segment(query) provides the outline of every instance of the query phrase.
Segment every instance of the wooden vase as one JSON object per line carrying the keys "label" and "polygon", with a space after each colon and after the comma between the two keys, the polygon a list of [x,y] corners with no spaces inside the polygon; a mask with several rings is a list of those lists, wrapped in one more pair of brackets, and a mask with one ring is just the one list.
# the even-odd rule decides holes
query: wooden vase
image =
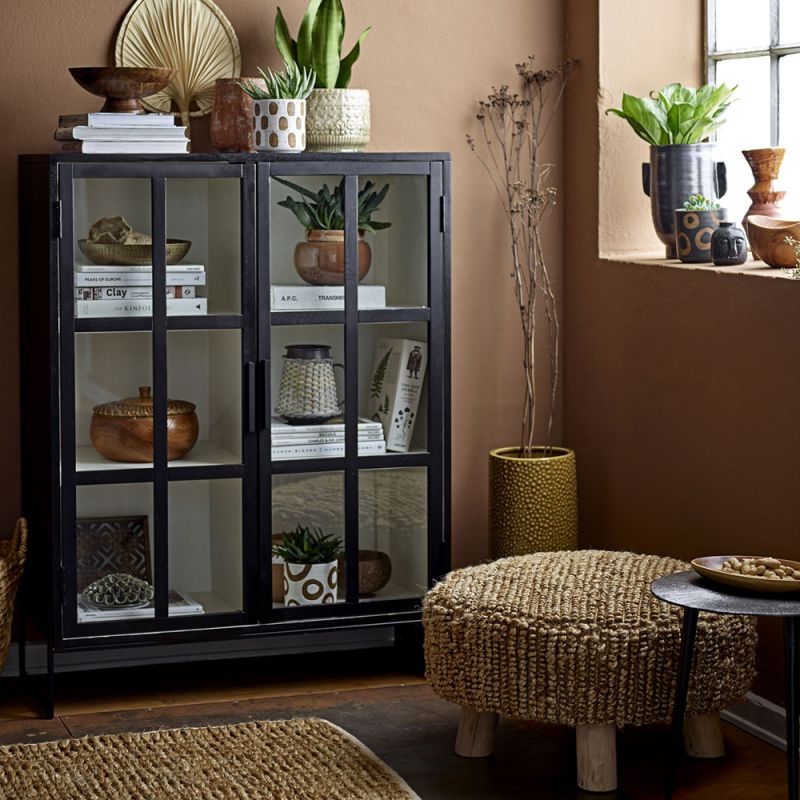
{"label": "wooden vase", "polygon": [[779,171],[785,154],[785,148],[769,147],[742,151],[755,179],[755,183],[747,192],[751,200],[751,204],[742,221],[744,229],[750,236],[747,221],[750,216],[755,214],[764,216],[779,217],[781,213],[780,205],[786,193],[782,188],[778,180]]}

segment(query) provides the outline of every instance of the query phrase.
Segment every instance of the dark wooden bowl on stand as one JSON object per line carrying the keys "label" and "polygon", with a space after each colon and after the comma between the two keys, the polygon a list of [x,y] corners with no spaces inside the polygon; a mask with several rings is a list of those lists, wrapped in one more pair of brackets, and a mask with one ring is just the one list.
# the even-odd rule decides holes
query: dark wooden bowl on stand
{"label": "dark wooden bowl on stand", "polygon": [[164,89],[175,74],[174,68],[135,68],[113,67],[73,67],[68,70],[77,83],[88,92],[106,99],[101,111],[114,113],[125,112],[145,113],[140,102],[141,98],[150,96]]}

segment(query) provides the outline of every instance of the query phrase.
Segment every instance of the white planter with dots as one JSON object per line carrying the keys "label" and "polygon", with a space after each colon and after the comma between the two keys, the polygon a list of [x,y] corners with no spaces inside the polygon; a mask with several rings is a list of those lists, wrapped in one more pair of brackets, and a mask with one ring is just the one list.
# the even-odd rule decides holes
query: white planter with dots
{"label": "white planter with dots", "polygon": [[306,146],[306,101],[297,99],[255,99],[254,103],[253,130],[253,138],[255,150],[262,151],[302,152]]}

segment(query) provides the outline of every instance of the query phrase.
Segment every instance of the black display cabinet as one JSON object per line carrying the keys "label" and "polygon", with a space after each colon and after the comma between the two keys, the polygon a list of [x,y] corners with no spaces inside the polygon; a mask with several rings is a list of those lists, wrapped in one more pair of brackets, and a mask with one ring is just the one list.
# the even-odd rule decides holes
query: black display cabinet
{"label": "black display cabinet", "polygon": [[[385,642],[419,630],[421,597],[450,566],[449,202],[449,155],[376,153],[287,156],[21,156],[19,166],[23,513],[31,523],[30,559],[21,596],[31,629],[45,637],[48,710],[52,713],[54,676],[67,665],[103,666],[117,654],[141,662],[349,647],[356,631],[364,647],[376,631]],[[284,458],[272,450],[271,427],[287,344],[322,343],[345,368],[337,372],[345,434],[342,448],[316,456]],[[344,297],[316,310],[291,301],[291,287],[303,285],[292,262],[305,230],[280,200],[298,193],[274,180],[277,175],[311,190],[342,184],[344,195]],[[76,295],[93,281],[81,243],[95,219],[118,216],[152,239],[152,296],[147,316],[136,316],[106,300],[107,313]],[[422,342],[428,364],[408,451],[362,452],[358,423],[369,416],[376,356],[385,340]],[[272,536],[299,524],[317,526],[344,539],[345,576],[334,604],[287,608],[273,583]],[[108,461],[92,446],[91,421],[95,406],[136,394],[139,386],[151,386],[154,426],[152,462]],[[120,615],[99,613],[80,599],[89,578],[111,571],[140,575],[154,587],[153,606]],[[368,182],[391,186],[375,219],[391,221],[391,227],[366,236],[373,264],[359,286],[356,264],[359,245],[358,194]],[[181,460],[167,460],[168,399],[194,403],[200,432],[195,447]],[[370,596],[359,592],[359,550],[388,553],[393,573],[388,584]],[[168,239],[192,241],[182,262],[187,288],[174,289],[178,277],[166,262]],[[196,313],[186,311],[187,301],[169,291],[203,299]],[[21,670],[32,673],[31,663],[21,646]]]}

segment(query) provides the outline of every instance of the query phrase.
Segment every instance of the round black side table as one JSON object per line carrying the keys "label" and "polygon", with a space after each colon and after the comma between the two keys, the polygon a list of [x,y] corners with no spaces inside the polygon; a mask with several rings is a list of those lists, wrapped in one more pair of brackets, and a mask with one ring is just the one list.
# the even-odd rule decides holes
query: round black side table
{"label": "round black side table", "polygon": [[698,616],[700,611],[751,616],[783,617],[784,631],[785,683],[788,800],[798,800],[798,700],[797,647],[800,628],[800,595],[793,593],[755,594],[714,583],[689,570],[661,577],[651,584],[651,592],[661,600],[683,608],[684,612],[676,692],[672,726],[672,744],[669,751],[664,797],[668,800],[672,798],[677,751],[682,739],[682,725],[687,703],[690,670]]}

